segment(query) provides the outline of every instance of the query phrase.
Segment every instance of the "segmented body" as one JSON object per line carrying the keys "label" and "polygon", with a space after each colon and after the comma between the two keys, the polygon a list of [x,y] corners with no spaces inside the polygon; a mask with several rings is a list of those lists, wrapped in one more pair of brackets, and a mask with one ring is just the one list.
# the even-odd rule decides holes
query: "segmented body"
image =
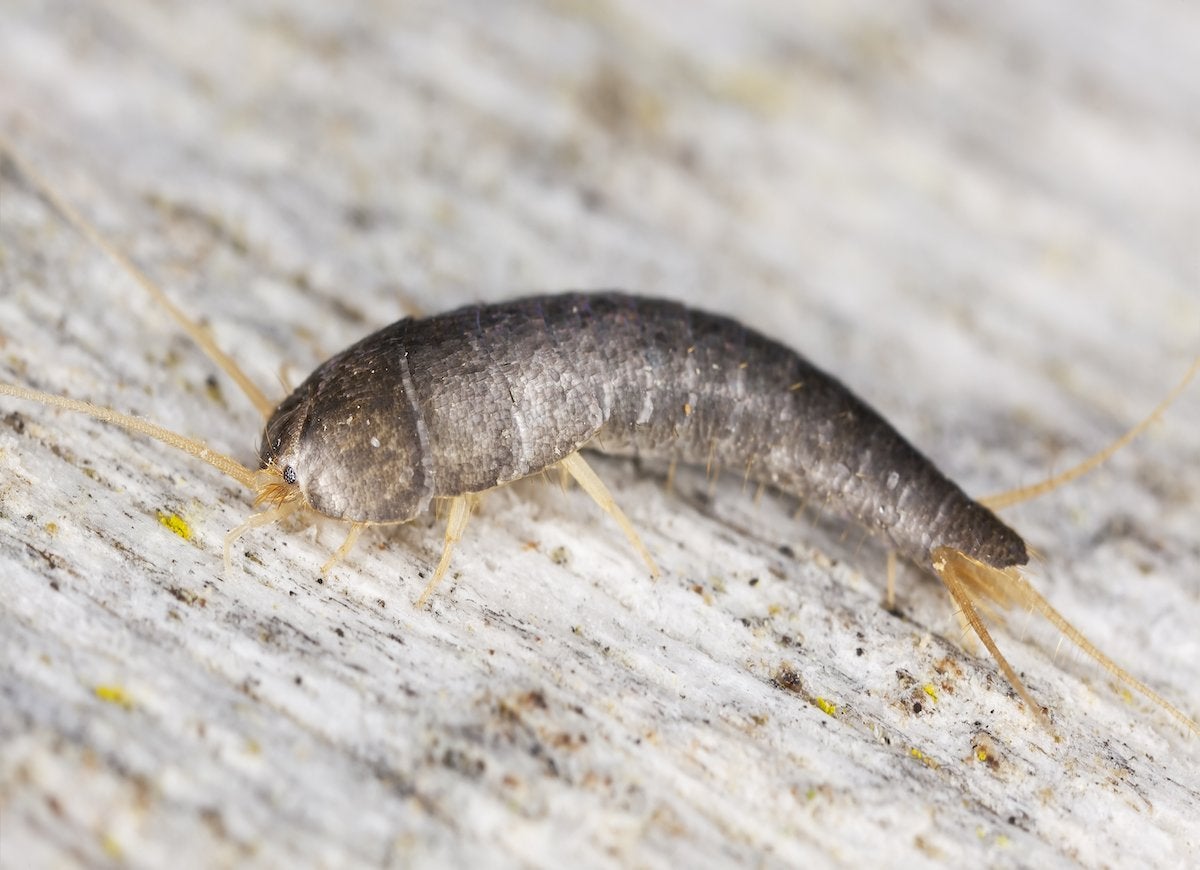
{"label": "segmented body", "polygon": [[807,497],[884,535],[898,553],[928,566],[931,548],[952,547],[997,568],[1026,563],[1028,554],[1021,538],[952,482],[872,409],[837,381],[785,346],[731,320],[672,303],[613,292],[543,296],[466,308],[424,319],[405,319],[372,334],[324,363],[279,407],[266,427],[261,459],[298,484],[309,506],[331,517],[369,523],[404,522],[424,511],[432,499],[478,492],[542,471],[584,446],[604,452],[718,464],[797,496]]}
{"label": "segmented body", "polygon": [[[944,476],[881,417],[838,382],[786,347],[723,317],[621,293],[564,294],[463,309],[423,320],[403,320],[367,337],[325,363],[276,408],[208,334],[0,142],[0,157],[10,160],[74,224],[158,301],[268,418],[258,472],[182,434],[103,406],[1,382],[0,394],[82,413],[158,440],[208,463],[254,492],[256,504],[267,505],[225,536],[225,561],[229,571],[231,546],[243,533],[306,509],[351,522],[348,537],[321,572],[347,554],[366,525],[412,520],[439,497],[449,501],[444,549],[436,569],[416,603],[423,607],[447,571],[477,493],[558,464],[619,524],[655,574],[654,559],[605,486],[576,451],[582,448],[722,465],[806,498],[885,534],[894,549],[935,573],[1016,692],[1052,734],[1054,727],[992,638],[974,602],[1003,609],[1018,605],[1040,613],[1106,670],[1171,714],[1192,734],[1200,734],[1199,725],[1100,651],[1040,595],[1015,567],[1028,561],[1022,539]],[[1010,504],[1041,494],[1096,467],[1152,423],[1200,370],[1198,358],[1182,382],[1148,417],[1107,448],[1047,481],[992,497],[988,504]]]}

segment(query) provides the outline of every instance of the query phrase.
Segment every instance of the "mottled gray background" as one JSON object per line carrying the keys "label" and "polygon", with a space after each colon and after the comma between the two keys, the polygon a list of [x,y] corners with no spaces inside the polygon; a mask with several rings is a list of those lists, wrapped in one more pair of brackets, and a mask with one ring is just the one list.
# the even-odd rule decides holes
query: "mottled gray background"
{"label": "mottled gray background", "polygon": [[[0,133],[217,336],[263,386],[298,380],[325,355],[403,314],[557,288],[624,287],[728,312],[794,345],[853,385],[973,493],[1034,481],[1113,438],[1161,398],[1200,348],[1200,11],[1182,2],[864,3],[826,2],[86,3],[5,1],[0,38]],[[316,570],[342,537],[333,524],[252,533],[223,577],[221,537],[251,511],[246,495],[202,464],[92,422],[3,399],[0,413],[0,857],[5,867],[121,863],[137,866],[417,864],[644,866],[795,864],[1180,866],[1198,861],[1199,749],[1170,722],[1018,613],[999,639],[1065,737],[1055,745],[1016,701],[988,658],[961,649],[959,628],[938,583],[912,569],[902,575],[898,613],[883,610],[884,552],[805,507],[685,473],[667,493],[659,470],[596,461],[666,572],[652,583],[620,533],[583,495],[532,482],[487,498],[430,613],[410,606],[441,547],[439,523],[371,533],[324,584]],[[1006,514],[1044,556],[1034,580],[1089,636],[1195,717],[1200,714],[1200,396],[1194,388],[1148,436],[1090,479]],[[142,413],[251,462],[261,426],[254,410],[143,294],[10,173],[0,180],[0,377]],[[158,513],[182,515],[195,533],[188,543],[158,523]]]}

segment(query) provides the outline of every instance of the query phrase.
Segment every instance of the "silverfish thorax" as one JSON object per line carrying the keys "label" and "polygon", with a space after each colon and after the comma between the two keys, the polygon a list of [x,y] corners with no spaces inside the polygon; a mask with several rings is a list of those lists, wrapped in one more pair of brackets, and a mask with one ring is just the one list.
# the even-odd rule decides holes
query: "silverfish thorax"
{"label": "silverfish thorax", "polygon": [[883,535],[900,554],[928,566],[932,547],[949,546],[997,568],[1026,563],[1028,556],[1023,540],[986,508],[969,498],[879,415],[840,383],[785,347],[731,320],[669,302],[612,293],[543,296],[466,308],[424,319],[405,319],[381,329],[324,363],[276,409],[265,430],[260,458],[298,486],[309,507],[326,516],[363,523],[408,522],[427,509],[432,498],[478,492],[542,471],[583,446],[604,452],[716,465],[824,506]]}

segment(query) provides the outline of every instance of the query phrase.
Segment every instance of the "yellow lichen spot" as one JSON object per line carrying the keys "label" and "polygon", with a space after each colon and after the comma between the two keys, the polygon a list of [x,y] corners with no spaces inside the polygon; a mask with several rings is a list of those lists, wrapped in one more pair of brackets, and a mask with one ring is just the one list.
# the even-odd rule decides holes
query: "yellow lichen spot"
{"label": "yellow lichen spot", "polygon": [[124,688],[114,685],[97,685],[93,690],[96,697],[104,701],[121,707],[128,710],[133,708],[133,702],[131,698]]}
{"label": "yellow lichen spot", "polygon": [[683,406],[683,410],[685,417],[690,417],[693,411],[693,406],[689,403],[685,402]]}
{"label": "yellow lichen spot", "polygon": [[157,512],[157,518],[160,524],[184,540],[190,541],[193,536],[193,532],[187,521],[181,515],[171,512],[169,513],[161,510]]}
{"label": "yellow lichen spot", "polygon": [[100,839],[102,848],[106,855],[115,860],[120,860],[123,856],[123,851],[120,845],[114,837],[110,834],[103,834]]}
{"label": "yellow lichen spot", "polygon": [[909,751],[910,756],[920,761],[932,769],[938,769],[941,765],[934,759],[915,747],[911,747]]}
{"label": "yellow lichen spot", "polygon": [[44,528],[46,532],[51,535],[56,535],[59,530],[59,526],[54,522],[47,522]]}
{"label": "yellow lichen spot", "polygon": [[939,699],[936,687],[932,683],[928,683],[923,686],[924,693],[934,702],[937,703]]}
{"label": "yellow lichen spot", "polygon": [[988,761],[989,757],[987,750],[982,747],[976,748],[975,756],[977,761],[986,763]]}
{"label": "yellow lichen spot", "polygon": [[822,697],[817,697],[815,700],[815,704],[822,712],[831,717],[836,717],[838,709],[836,705]]}

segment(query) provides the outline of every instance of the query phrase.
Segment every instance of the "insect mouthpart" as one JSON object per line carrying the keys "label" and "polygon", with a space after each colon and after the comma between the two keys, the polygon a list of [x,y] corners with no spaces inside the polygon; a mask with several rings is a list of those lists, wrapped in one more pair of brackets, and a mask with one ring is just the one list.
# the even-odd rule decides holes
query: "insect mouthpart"
{"label": "insect mouthpart", "polygon": [[255,506],[266,504],[276,507],[302,499],[302,492],[296,481],[295,469],[288,465],[281,471],[276,465],[271,464],[255,473]]}

